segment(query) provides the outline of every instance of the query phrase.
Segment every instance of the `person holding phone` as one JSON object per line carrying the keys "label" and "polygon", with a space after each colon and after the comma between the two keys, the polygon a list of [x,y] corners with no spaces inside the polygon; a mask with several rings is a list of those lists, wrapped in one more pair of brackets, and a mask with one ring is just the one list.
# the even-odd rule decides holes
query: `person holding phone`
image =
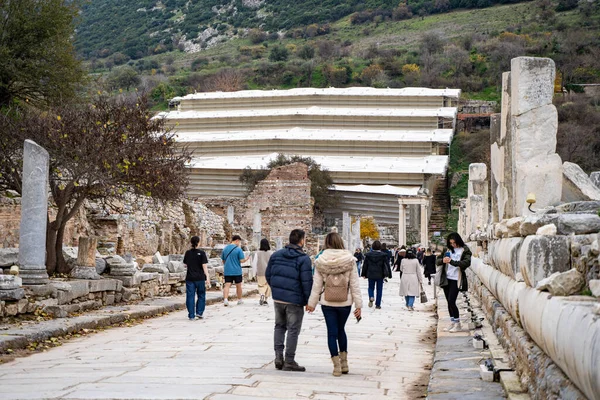
{"label": "person holding phone", "polygon": [[333,375],[338,377],[349,372],[348,359],[348,340],[345,330],[345,326],[351,312],[353,302],[355,306],[354,315],[359,323],[361,317],[362,299],[355,259],[352,253],[345,249],[342,237],[338,233],[332,232],[325,237],[325,249],[319,258],[315,261],[316,266],[311,293],[308,302],[307,309],[310,313],[315,310],[317,303],[321,303],[321,309],[325,318],[328,335],[328,345],[333,365]]}
{"label": "person holding phone", "polygon": [[472,254],[470,250],[458,233],[454,232],[448,235],[447,240],[447,250],[441,253],[437,260],[437,265],[442,265],[440,280],[440,287],[442,287],[447,300],[449,312],[451,319],[450,325],[443,330],[450,332],[460,332],[462,328],[459,316],[459,311],[456,302],[459,292],[468,290],[468,284],[465,270],[470,267]]}

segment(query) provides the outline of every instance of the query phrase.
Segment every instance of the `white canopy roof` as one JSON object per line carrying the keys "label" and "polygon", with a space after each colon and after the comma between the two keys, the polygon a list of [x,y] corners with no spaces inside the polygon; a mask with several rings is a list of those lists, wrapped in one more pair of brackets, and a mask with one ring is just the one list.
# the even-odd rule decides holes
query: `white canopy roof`
{"label": "white canopy roof", "polygon": [[177,141],[182,142],[214,142],[268,140],[283,140],[334,141],[375,141],[398,142],[425,142],[450,143],[453,133],[453,129],[439,129],[431,131],[387,130],[359,130],[351,129],[347,130],[331,129],[307,129],[297,127],[288,129],[214,132],[179,132]]}
{"label": "white canopy roof", "polygon": [[362,185],[334,185],[334,190],[338,191],[349,192],[354,192],[376,194],[385,194],[401,196],[417,196],[420,188],[415,186],[402,186],[380,185]]}
{"label": "white canopy roof", "polygon": [[182,111],[177,111],[165,112],[158,114],[158,117],[164,117],[170,120],[201,119],[265,117],[283,116],[304,115],[317,117],[322,116],[354,117],[358,116],[375,117],[432,117],[455,118],[457,111],[457,107],[443,107],[435,109],[423,109],[365,108],[334,108],[313,106],[308,108],[263,109],[253,110],[244,109],[240,110]]}
{"label": "white canopy roof", "polygon": [[187,95],[183,97],[174,98],[173,100],[214,99],[248,98],[265,97],[302,96],[315,95],[359,96],[417,96],[440,97],[442,96],[456,98],[460,97],[461,89],[441,89],[419,88],[381,89],[366,87],[352,87],[350,88],[298,88],[286,90],[251,90],[232,92],[218,92],[196,93]]}
{"label": "white canopy roof", "polygon": [[[377,157],[355,156],[311,156],[315,161],[331,172],[359,172],[382,173],[412,173],[445,174],[449,156],[402,157]],[[218,169],[241,170],[247,167],[254,169],[260,169],[264,167],[273,159],[277,157],[277,153],[261,155],[239,156],[205,157],[193,158],[189,165],[191,168],[206,169]]]}

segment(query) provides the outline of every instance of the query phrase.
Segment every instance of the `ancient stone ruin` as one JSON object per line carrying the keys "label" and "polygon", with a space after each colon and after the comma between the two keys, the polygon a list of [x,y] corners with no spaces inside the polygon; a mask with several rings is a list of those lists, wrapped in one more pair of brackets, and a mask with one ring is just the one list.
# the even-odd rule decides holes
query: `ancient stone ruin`
{"label": "ancient stone ruin", "polygon": [[600,357],[600,257],[600,226],[598,189],[593,180],[573,163],[562,163],[556,151],[557,114],[552,102],[555,64],[549,59],[521,57],[512,60],[511,71],[503,75],[502,113],[491,118],[491,214],[487,208],[487,166],[473,163],[469,169],[469,196],[460,206],[459,233],[468,238],[476,256],[469,271],[470,285],[479,296],[497,336],[507,351],[509,359],[496,361],[509,363],[518,373],[522,384],[533,398],[600,398],[600,378],[598,364]]}

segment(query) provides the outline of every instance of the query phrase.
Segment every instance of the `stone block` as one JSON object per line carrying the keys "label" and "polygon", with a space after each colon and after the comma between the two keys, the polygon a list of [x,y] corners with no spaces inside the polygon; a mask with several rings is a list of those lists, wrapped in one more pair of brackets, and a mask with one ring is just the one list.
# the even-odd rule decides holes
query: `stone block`
{"label": "stone block", "polygon": [[572,234],[579,235],[595,233],[600,232],[600,216],[592,214],[561,214],[558,219],[557,224],[557,233],[560,235],[568,235]]}
{"label": "stone block", "polygon": [[558,154],[544,154],[539,156],[517,160],[515,169],[514,196],[514,205],[517,216],[531,215],[526,200],[528,193],[534,193],[536,196],[536,202],[533,208],[538,209],[559,204],[562,196],[562,160]]}
{"label": "stone block", "polygon": [[520,227],[523,222],[524,218],[525,217],[516,217],[510,219],[506,221],[506,225],[508,232],[508,237],[519,237],[521,236],[520,231]]}
{"label": "stone block", "polygon": [[571,269],[570,264],[570,247],[569,238],[565,236],[527,236],[521,247],[519,255],[519,268],[524,280],[528,286],[533,288],[537,286],[538,282],[548,277],[556,272],[565,272]]}
{"label": "stone block", "polygon": [[71,271],[70,276],[75,279],[96,280],[101,279],[101,276],[97,272],[95,266],[75,266]]}
{"label": "stone block", "polygon": [[590,280],[589,282],[589,286],[590,290],[591,291],[593,296],[598,297],[600,297],[600,280],[598,279],[594,280]]}
{"label": "stone block", "polygon": [[487,180],[487,168],[486,164],[482,163],[473,163],[469,165],[469,180],[474,181],[483,181]]}
{"label": "stone block", "polygon": [[9,267],[18,264],[18,260],[19,248],[0,248],[0,267]]}
{"label": "stone block", "polygon": [[20,277],[12,275],[0,275],[0,290],[11,290],[20,288],[22,285],[22,280]]}
{"label": "stone block", "polygon": [[556,209],[559,213],[578,213],[597,214],[598,210],[600,210],[600,201],[577,201],[563,204],[557,206]]}
{"label": "stone block", "polygon": [[562,201],[569,202],[593,200],[597,201],[600,200],[600,190],[583,170],[577,164],[569,162],[563,162],[563,169]]}
{"label": "stone block", "polygon": [[123,282],[120,280],[115,280],[117,281],[116,283],[116,287],[115,291],[117,292],[121,292],[123,287]]}
{"label": "stone block", "polygon": [[185,255],[179,254],[172,254],[168,256],[168,261],[172,261],[183,262],[184,256]]}
{"label": "stone block", "polygon": [[109,269],[113,267],[111,266],[127,264],[124,258],[121,257],[117,255],[106,257],[105,260]]}
{"label": "stone block", "polygon": [[184,266],[183,262],[174,261],[170,261],[167,265],[168,269],[170,273],[178,273],[186,271],[185,264]]}
{"label": "stone block", "polygon": [[554,273],[548,277],[539,281],[536,287],[537,290],[550,292],[553,296],[567,296],[579,293],[585,284],[585,279],[583,275],[575,269],[570,269],[569,271],[563,272],[558,272]]}
{"label": "stone block", "polygon": [[169,273],[169,282],[170,284],[180,282],[185,281],[186,273],[187,272],[180,272],[176,273]]}
{"label": "stone block", "polygon": [[104,304],[108,306],[113,305],[115,302],[115,294],[108,294],[105,299]]}
{"label": "stone block", "polygon": [[538,229],[546,225],[553,224],[558,225],[559,214],[534,214],[525,217],[520,227],[520,232],[521,236],[535,235]]}
{"label": "stone block", "polygon": [[128,276],[113,276],[113,278],[118,280],[121,281],[124,288],[129,288],[133,287],[138,286],[141,284],[141,278],[140,274],[134,274],[136,275]]}
{"label": "stone block", "polygon": [[20,314],[24,314],[26,313],[28,308],[29,302],[26,298],[19,300],[17,303],[18,313]]}
{"label": "stone block", "polygon": [[106,261],[102,258],[95,258],[95,265],[97,274],[103,274],[107,269],[107,265]]}
{"label": "stone block", "polygon": [[518,116],[512,115],[512,128],[515,133],[515,159],[516,163],[525,162],[529,159],[545,155],[555,154],[557,141],[556,136],[558,125],[558,115],[555,105],[548,104],[541,107]]}
{"label": "stone block", "polygon": [[57,290],[55,287],[50,284],[43,285],[31,285],[24,288],[27,295],[34,297],[48,297],[53,296]]}
{"label": "stone block", "polygon": [[159,285],[167,285],[169,281],[169,275],[168,273],[166,274],[157,274],[157,278],[156,276]]}
{"label": "stone block", "polygon": [[552,224],[548,224],[541,227],[536,231],[536,235],[556,235],[557,233],[557,229],[556,225]]}
{"label": "stone block", "polygon": [[47,307],[55,306],[58,305],[58,300],[53,298],[49,299],[38,301],[36,303],[40,308],[44,309]]}
{"label": "stone block", "polygon": [[115,303],[117,303],[121,302],[123,298],[123,294],[121,293],[115,293],[115,299],[114,297]]}
{"label": "stone block", "polygon": [[25,292],[23,288],[15,288],[17,289],[0,290],[0,300],[4,300],[15,301],[19,300],[25,297]]}
{"label": "stone block", "polygon": [[139,275],[142,283],[143,282],[144,282],[152,280],[156,280],[158,275],[157,273],[145,272],[140,272]]}
{"label": "stone block", "polygon": [[69,280],[70,290],[73,299],[86,296],[90,293],[89,288],[89,282],[85,280],[71,280],[70,282]]}
{"label": "stone block", "polygon": [[508,238],[506,239],[496,240],[491,242],[489,246],[489,256],[491,265],[504,274],[518,281],[522,280],[522,276],[520,270],[519,260],[520,250],[524,240],[523,238]]}
{"label": "stone block", "polygon": [[161,256],[160,252],[157,251],[154,255],[153,258],[153,264],[166,264],[166,260]]}
{"label": "stone block", "polygon": [[110,274],[112,277],[117,276],[131,276],[135,275],[138,271],[134,264],[130,263],[131,264],[125,264],[111,265],[110,270]]}
{"label": "stone block", "polygon": [[95,292],[112,291],[116,291],[117,285],[118,280],[114,279],[100,279],[102,280],[89,281],[89,291],[93,293]]}
{"label": "stone block", "polygon": [[144,264],[143,269],[142,267],[142,272],[154,272],[162,274],[168,274],[169,272],[167,265],[163,264]]}
{"label": "stone block", "polygon": [[139,297],[139,288],[130,288],[124,287],[123,289],[122,296],[122,300],[124,301],[128,301],[132,300],[132,297],[137,296]]}
{"label": "stone block", "polygon": [[553,60],[549,58],[525,57],[516,57],[511,60],[511,71],[510,80],[511,96],[510,100],[511,114],[517,116],[552,103],[554,92],[555,70],[555,64]]}
{"label": "stone block", "polygon": [[10,316],[16,316],[18,313],[18,304],[16,303],[6,303],[5,306],[5,315]]}
{"label": "stone block", "polygon": [[69,304],[73,299],[72,293],[69,291],[58,291],[57,293],[57,297],[58,305],[60,305]]}

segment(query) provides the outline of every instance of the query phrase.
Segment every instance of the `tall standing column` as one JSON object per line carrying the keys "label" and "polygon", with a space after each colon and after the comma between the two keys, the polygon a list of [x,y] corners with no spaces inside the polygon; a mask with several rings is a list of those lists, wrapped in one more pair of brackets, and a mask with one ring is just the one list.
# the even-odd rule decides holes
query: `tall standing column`
{"label": "tall standing column", "polygon": [[46,233],[48,213],[47,207],[48,203],[48,189],[49,155],[47,151],[32,141],[25,139],[23,155],[23,171],[20,232],[19,247],[19,255],[20,275],[25,285],[48,284],[49,278],[46,268]]}
{"label": "tall standing column", "polygon": [[428,211],[429,205],[427,199],[424,199],[420,206],[421,210],[420,233],[421,231],[421,245],[428,247],[429,243],[428,222]]}
{"label": "tall standing column", "polygon": [[399,246],[406,245],[406,206],[401,198],[398,199],[399,205],[399,217],[398,238]]}

